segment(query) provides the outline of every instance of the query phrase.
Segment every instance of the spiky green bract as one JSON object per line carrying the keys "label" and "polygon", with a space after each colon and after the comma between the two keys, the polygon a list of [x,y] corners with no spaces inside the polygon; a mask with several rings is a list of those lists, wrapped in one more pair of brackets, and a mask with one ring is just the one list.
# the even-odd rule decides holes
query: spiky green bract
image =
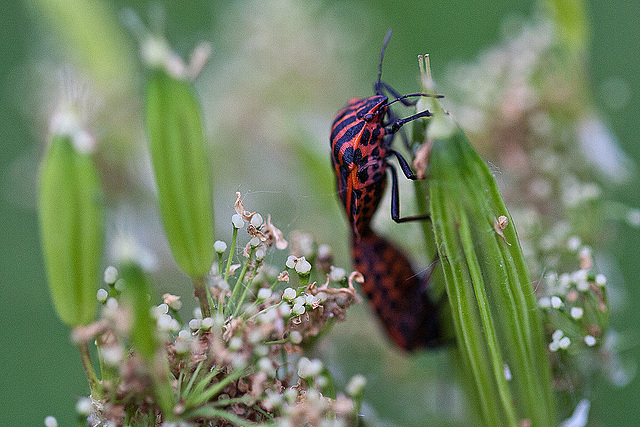
{"label": "spiky green bract", "polygon": [[[552,397],[550,373],[542,329],[534,294],[512,219],[507,210],[490,171],[474,150],[461,129],[452,122],[451,130],[448,136],[435,136],[431,153],[430,168],[430,209],[439,254],[445,274],[445,283],[457,336],[458,346],[465,372],[472,380],[482,416],[482,425],[516,425],[527,419],[537,426],[555,425],[555,411]],[[495,229],[495,222],[500,215],[509,219],[503,237]],[[512,378],[509,382],[505,377],[505,365],[509,368]],[[451,120],[448,116],[442,115],[439,120]]]}
{"label": "spiky green bract", "polygon": [[90,156],[79,152],[75,149],[69,137],[63,136],[54,136],[45,156],[41,167],[39,186],[39,212],[42,243],[49,284],[55,308],[62,321],[71,326],[85,325],[93,321],[96,310],[96,296],[99,280],[99,270],[103,246],[104,224],[103,199],[99,175]]}
{"label": "spiky green bract", "polygon": [[165,231],[174,257],[181,268],[192,277],[200,277],[209,272],[214,259],[213,240],[213,207],[208,156],[205,143],[200,109],[192,87],[188,82],[170,76],[160,68],[149,71],[147,85],[147,127],[149,146],[158,192],[160,210]]}

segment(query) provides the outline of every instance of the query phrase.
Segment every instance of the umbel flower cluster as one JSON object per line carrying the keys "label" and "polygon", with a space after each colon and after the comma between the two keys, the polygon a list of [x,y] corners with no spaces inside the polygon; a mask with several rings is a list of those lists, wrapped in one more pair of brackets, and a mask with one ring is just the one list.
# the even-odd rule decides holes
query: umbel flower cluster
{"label": "umbel flower cluster", "polygon": [[[180,296],[164,294],[159,305],[149,305],[150,330],[158,344],[151,359],[128,347],[134,339],[139,307],[131,307],[126,296],[127,276],[111,266],[105,270],[104,279],[109,289],[99,289],[97,297],[102,306],[100,317],[95,323],[74,329],[73,337],[76,342],[95,340],[98,347],[102,377],[94,394],[79,401],[78,410],[90,425],[177,425],[178,421],[183,425],[246,425],[255,422],[272,422],[282,425],[347,425],[356,421],[365,381],[361,376],[354,377],[348,386],[346,395],[337,393],[331,375],[320,360],[304,357],[304,350],[335,322],[345,320],[345,309],[359,300],[353,284],[363,279],[356,271],[347,276],[345,270],[332,265],[331,249],[325,245],[318,246],[308,234],[295,233],[290,246],[294,251],[282,269],[265,263],[265,256],[272,247],[286,248],[288,243],[269,218],[265,222],[259,213],[245,211],[238,193],[237,212],[232,218],[234,236],[245,228],[250,238],[240,263],[222,266],[228,246],[223,240],[214,242],[219,262],[208,277],[208,297],[212,310],[211,317],[204,317],[200,308],[195,308],[192,319],[184,320],[179,316],[182,303]],[[312,276],[325,279],[322,284],[309,281]],[[168,404],[160,395],[166,386]],[[302,248],[307,256],[297,256]]]}

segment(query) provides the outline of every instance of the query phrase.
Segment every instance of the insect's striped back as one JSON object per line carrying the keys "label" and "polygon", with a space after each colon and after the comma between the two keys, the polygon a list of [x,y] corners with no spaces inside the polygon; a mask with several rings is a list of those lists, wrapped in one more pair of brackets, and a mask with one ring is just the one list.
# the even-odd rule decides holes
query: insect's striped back
{"label": "insect's striped back", "polygon": [[[353,232],[356,235],[367,234],[370,230],[370,222],[381,199],[386,185],[385,178],[386,165],[385,161],[386,151],[383,144],[385,132],[382,123],[387,110],[384,105],[387,101],[386,97],[377,95],[369,98],[359,99],[351,99],[348,105],[339,112],[332,126],[330,139],[332,164],[335,172],[338,194]],[[363,118],[368,112],[372,119],[366,122]]]}
{"label": "insect's striped back", "polygon": [[352,251],[354,259],[354,268],[364,275],[363,289],[391,339],[400,347],[407,350],[424,347],[435,347],[441,344],[439,313],[438,307],[429,300],[426,291],[426,287],[429,277],[422,279],[415,274],[405,254],[387,240],[372,233],[352,242]]}

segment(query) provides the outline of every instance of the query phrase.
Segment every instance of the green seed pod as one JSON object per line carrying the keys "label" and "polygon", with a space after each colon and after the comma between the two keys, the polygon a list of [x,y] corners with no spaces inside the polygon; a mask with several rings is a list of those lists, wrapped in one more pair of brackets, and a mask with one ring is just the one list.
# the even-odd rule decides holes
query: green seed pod
{"label": "green seed pod", "polygon": [[436,122],[451,121],[450,126],[438,125],[441,131],[449,129],[449,136],[445,132],[435,133],[430,162],[430,210],[439,254],[445,275],[445,284],[464,370],[471,379],[484,425],[515,425],[526,419],[541,426],[555,425],[555,410],[552,395],[549,365],[545,350],[544,338],[534,293],[514,226],[489,169],[473,149],[465,135],[448,116],[440,112]]}
{"label": "green seed pod", "polygon": [[151,303],[149,299],[151,288],[143,271],[139,265],[132,262],[125,262],[120,268],[121,276],[124,281],[124,287],[123,294],[125,302],[131,309],[133,314],[133,322],[130,334],[130,340],[133,347],[147,362],[152,361],[155,355],[157,347],[157,341],[155,335],[155,322],[151,315]]}
{"label": "green seed pod", "polygon": [[155,69],[149,72],[147,87],[147,125],[149,145],[157,187],[161,215],[166,235],[174,257],[181,268],[192,277],[204,276],[210,269],[214,259],[213,240],[213,207],[208,158],[204,138],[200,110],[192,88],[188,82],[171,77],[162,69]]}
{"label": "green seed pod", "polygon": [[99,280],[99,270],[103,246],[104,221],[102,192],[98,173],[89,155],[78,152],[73,146],[70,138],[66,136],[55,136],[52,141],[44,158],[40,173],[39,194],[39,208],[42,243],[49,284],[56,310],[62,321],[71,326],[89,324],[94,318],[96,310],[96,296]]}

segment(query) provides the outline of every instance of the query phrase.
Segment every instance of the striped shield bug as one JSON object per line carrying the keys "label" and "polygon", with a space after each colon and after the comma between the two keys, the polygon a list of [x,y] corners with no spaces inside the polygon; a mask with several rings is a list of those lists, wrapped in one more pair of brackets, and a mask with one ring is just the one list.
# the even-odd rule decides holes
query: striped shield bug
{"label": "striped shield bug", "polygon": [[[338,114],[333,123],[330,138],[332,157],[332,163],[337,181],[337,188],[339,196],[355,236],[365,235],[369,232],[370,222],[384,192],[386,184],[386,169],[390,169],[392,180],[391,215],[393,220],[399,223],[414,220],[428,219],[426,216],[419,216],[400,218],[399,211],[399,194],[396,168],[386,161],[391,155],[395,156],[404,175],[411,180],[417,179],[404,157],[390,146],[394,135],[406,122],[432,115],[428,110],[423,111],[406,118],[393,120],[389,106],[398,100],[406,105],[414,105],[406,98],[418,96],[430,96],[426,94],[417,93],[401,96],[387,84],[381,80],[382,62],[385,50],[391,35],[390,29],[381,49],[377,82],[374,85],[375,95],[368,98],[353,98]],[[396,97],[392,101],[384,94],[383,89]]]}
{"label": "striped shield bug", "polygon": [[[330,136],[332,165],[335,173],[338,194],[352,231],[352,252],[355,268],[365,276],[363,288],[389,336],[400,347],[407,350],[423,347],[435,347],[441,342],[438,306],[429,300],[426,289],[430,276],[430,271],[423,280],[414,272],[406,255],[390,242],[374,233],[371,227],[371,220],[382,198],[386,184],[386,170],[390,170],[392,179],[391,210],[392,219],[399,223],[408,221],[429,219],[424,215],[401,218],[399,214],[399,194],[397,172],[394,166],[387,162],[389,157],[395,156],[404,175],[411,180],[417,179],[406,160],[391,145],[394,136],[405,123],[423,117],[428,117],[432,114],[427,110],[402,119],[396,119],[388,106],[398,101],[407,106],[415,105],[406,98],[429,95],[417,93],[402,96],[381,80],[383,56],[391,35],[390,29],[385,38],[380,54],[377,80],[374,85],[375,94],[368,98],[353,98],[338,114],[333,123]],[[390,101],[385,92],[396,98]]]}

